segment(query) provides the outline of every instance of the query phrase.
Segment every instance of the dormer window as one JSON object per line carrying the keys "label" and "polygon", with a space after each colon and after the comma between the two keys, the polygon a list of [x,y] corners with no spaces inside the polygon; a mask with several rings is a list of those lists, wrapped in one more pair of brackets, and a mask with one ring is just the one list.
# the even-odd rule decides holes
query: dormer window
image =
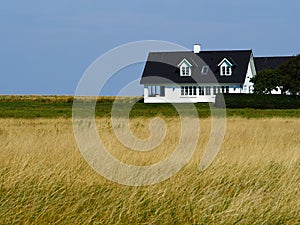
{"label": "dormer window", "polygon": [[181,76],[189,76],[190,74],[190,67],[184,66],[182,66],[181,69]]}
{"label": "dormer window", "polygon": [[180,76],[191,76],[191,69],[192,65],[185,59],[183,59],[178,65],[178,66],[180,69]]}
{"label": "dormer window", "polygon": [[221,66],[221,74],[219,75],[226,75],[224,76],[228,75],[231,75],[232,74],[231,67],[226,65],[222,65],[224,66]]}
{"label": "dormer window", "polygon": [[231,63],[230,62],[230,61],[225,58],[217,65],[220,67],[220,75],[223,76],[231,76],[232,74],[232,68],[233,64]]}

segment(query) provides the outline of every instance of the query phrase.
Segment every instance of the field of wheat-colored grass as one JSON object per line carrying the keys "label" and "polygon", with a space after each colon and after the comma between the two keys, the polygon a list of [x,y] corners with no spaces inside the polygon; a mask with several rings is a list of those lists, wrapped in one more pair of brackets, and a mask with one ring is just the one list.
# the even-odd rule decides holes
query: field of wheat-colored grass
{"label": "field of wheat-colored grass", "polygon": [[[198,172],[198,166],[207,143],[210,132],[210,118],[200,119],[201,135],[196,151],[189,164],[173,177],[163,182],[151,186],[139,187],[125,186],[106,180],[90,168],[81,155],[74,138],[71,119],[9,119],[0,119],[0,224],[164,224],[300,224],[300,119],[294,118],[245,119],[239,118],[228,118],[225,138],[220,152],[211,166],[203,172]],[[180,128],[178,118],[165,118],[168,129],[166,138],[159,147],[150,152],[138,153],[123,146],[114,135],[109,118],[98,118],[97,122],[99,134],[108,150],[117,158],[129,164],[140,165],[149,165],[168,157],[177,144]],[[150,133],[148,129],[148,118],[135,118],[129,123],[133,133],[140,138],[146,138]]]}

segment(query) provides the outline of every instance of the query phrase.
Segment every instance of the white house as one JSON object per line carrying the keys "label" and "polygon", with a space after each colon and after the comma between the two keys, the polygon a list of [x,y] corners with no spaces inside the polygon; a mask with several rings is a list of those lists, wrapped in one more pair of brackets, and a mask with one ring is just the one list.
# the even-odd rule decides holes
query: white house
{"label": "white house", "polygon": [[252,50],[209,51],[201,51],[200,45],[194,45],[194,51],[178,52],[150,52],[146,63],[140,83],[144,86],[144,103],[164,103],[168,102],[172,103],[205,102],[215,102],[215,97],[217,93],[253,93],[253,84],[249,80],[256,75],[256,71],[254,61]]}

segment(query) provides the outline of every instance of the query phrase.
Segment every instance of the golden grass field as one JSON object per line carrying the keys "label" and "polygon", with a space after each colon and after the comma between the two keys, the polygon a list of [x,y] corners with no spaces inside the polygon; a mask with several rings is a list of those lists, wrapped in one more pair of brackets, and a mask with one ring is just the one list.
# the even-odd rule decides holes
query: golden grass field
{"label": "golden grass field", "polygon": [[[175,176],[158,184],[142,187],[125,186],[106,180],[91,169],[81,155],[76,145],[73,133],[71,119],[0,119],[0,224],[169,224],[300,224],[300,119],[284,118],[254,119],[233,118],[228,118],[225,139],[219,154],[211,166],[202,173],[197,170],[209,136],[210,128],[210,119],[201,119],[201,137],[193,159]],[[97,119],[99,133],[104,143],[114,156],[127,163],[142,165],[158,162],[169,155],[177,144],[180,128],[177,118],[166,118],[168,133],[162,145],[149,153],[136,153],[122,146],[112,132],[109,119]],[[131,121],[130,127],[138,137],[145,138],[149,133],[147,127],[148,120],[144,118],[136,118]]]}

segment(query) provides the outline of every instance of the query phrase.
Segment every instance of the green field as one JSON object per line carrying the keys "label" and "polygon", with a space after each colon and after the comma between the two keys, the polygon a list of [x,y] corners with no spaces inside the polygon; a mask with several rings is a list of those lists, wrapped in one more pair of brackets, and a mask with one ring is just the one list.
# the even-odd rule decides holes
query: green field
{"label": "green field", "polygon": [[[72,117],[72,113],[73,97],[69,96],[0,96],[0,118],[7,118],[68,118]],[[235,108],[227,108],[226,112],[228,117],[257,118],[280,117],[287,117],[300,118],[300,109],[257,109],[245,108],[241,109]],[[130,114],[130,117],[151,117],[160,115],[161,116],[170,117],[177,116],[177,112],[172,104],[145,104],[138,101],[133,107]],[[95,113],[96,117],[111,117],[111,110],[115,97],[99,97],[95,109]],[[210,116],[211,110],[208,103],[198,103],[194,105],[196,106],[200,118],[206,118]],[[128,102],[137,101],[139,97],[126,97],[118,106],[122,111],[122,107],[125,107]],[[186,107],[187,112],[191,106],[190,104],[186,104],[181,107]]]}

